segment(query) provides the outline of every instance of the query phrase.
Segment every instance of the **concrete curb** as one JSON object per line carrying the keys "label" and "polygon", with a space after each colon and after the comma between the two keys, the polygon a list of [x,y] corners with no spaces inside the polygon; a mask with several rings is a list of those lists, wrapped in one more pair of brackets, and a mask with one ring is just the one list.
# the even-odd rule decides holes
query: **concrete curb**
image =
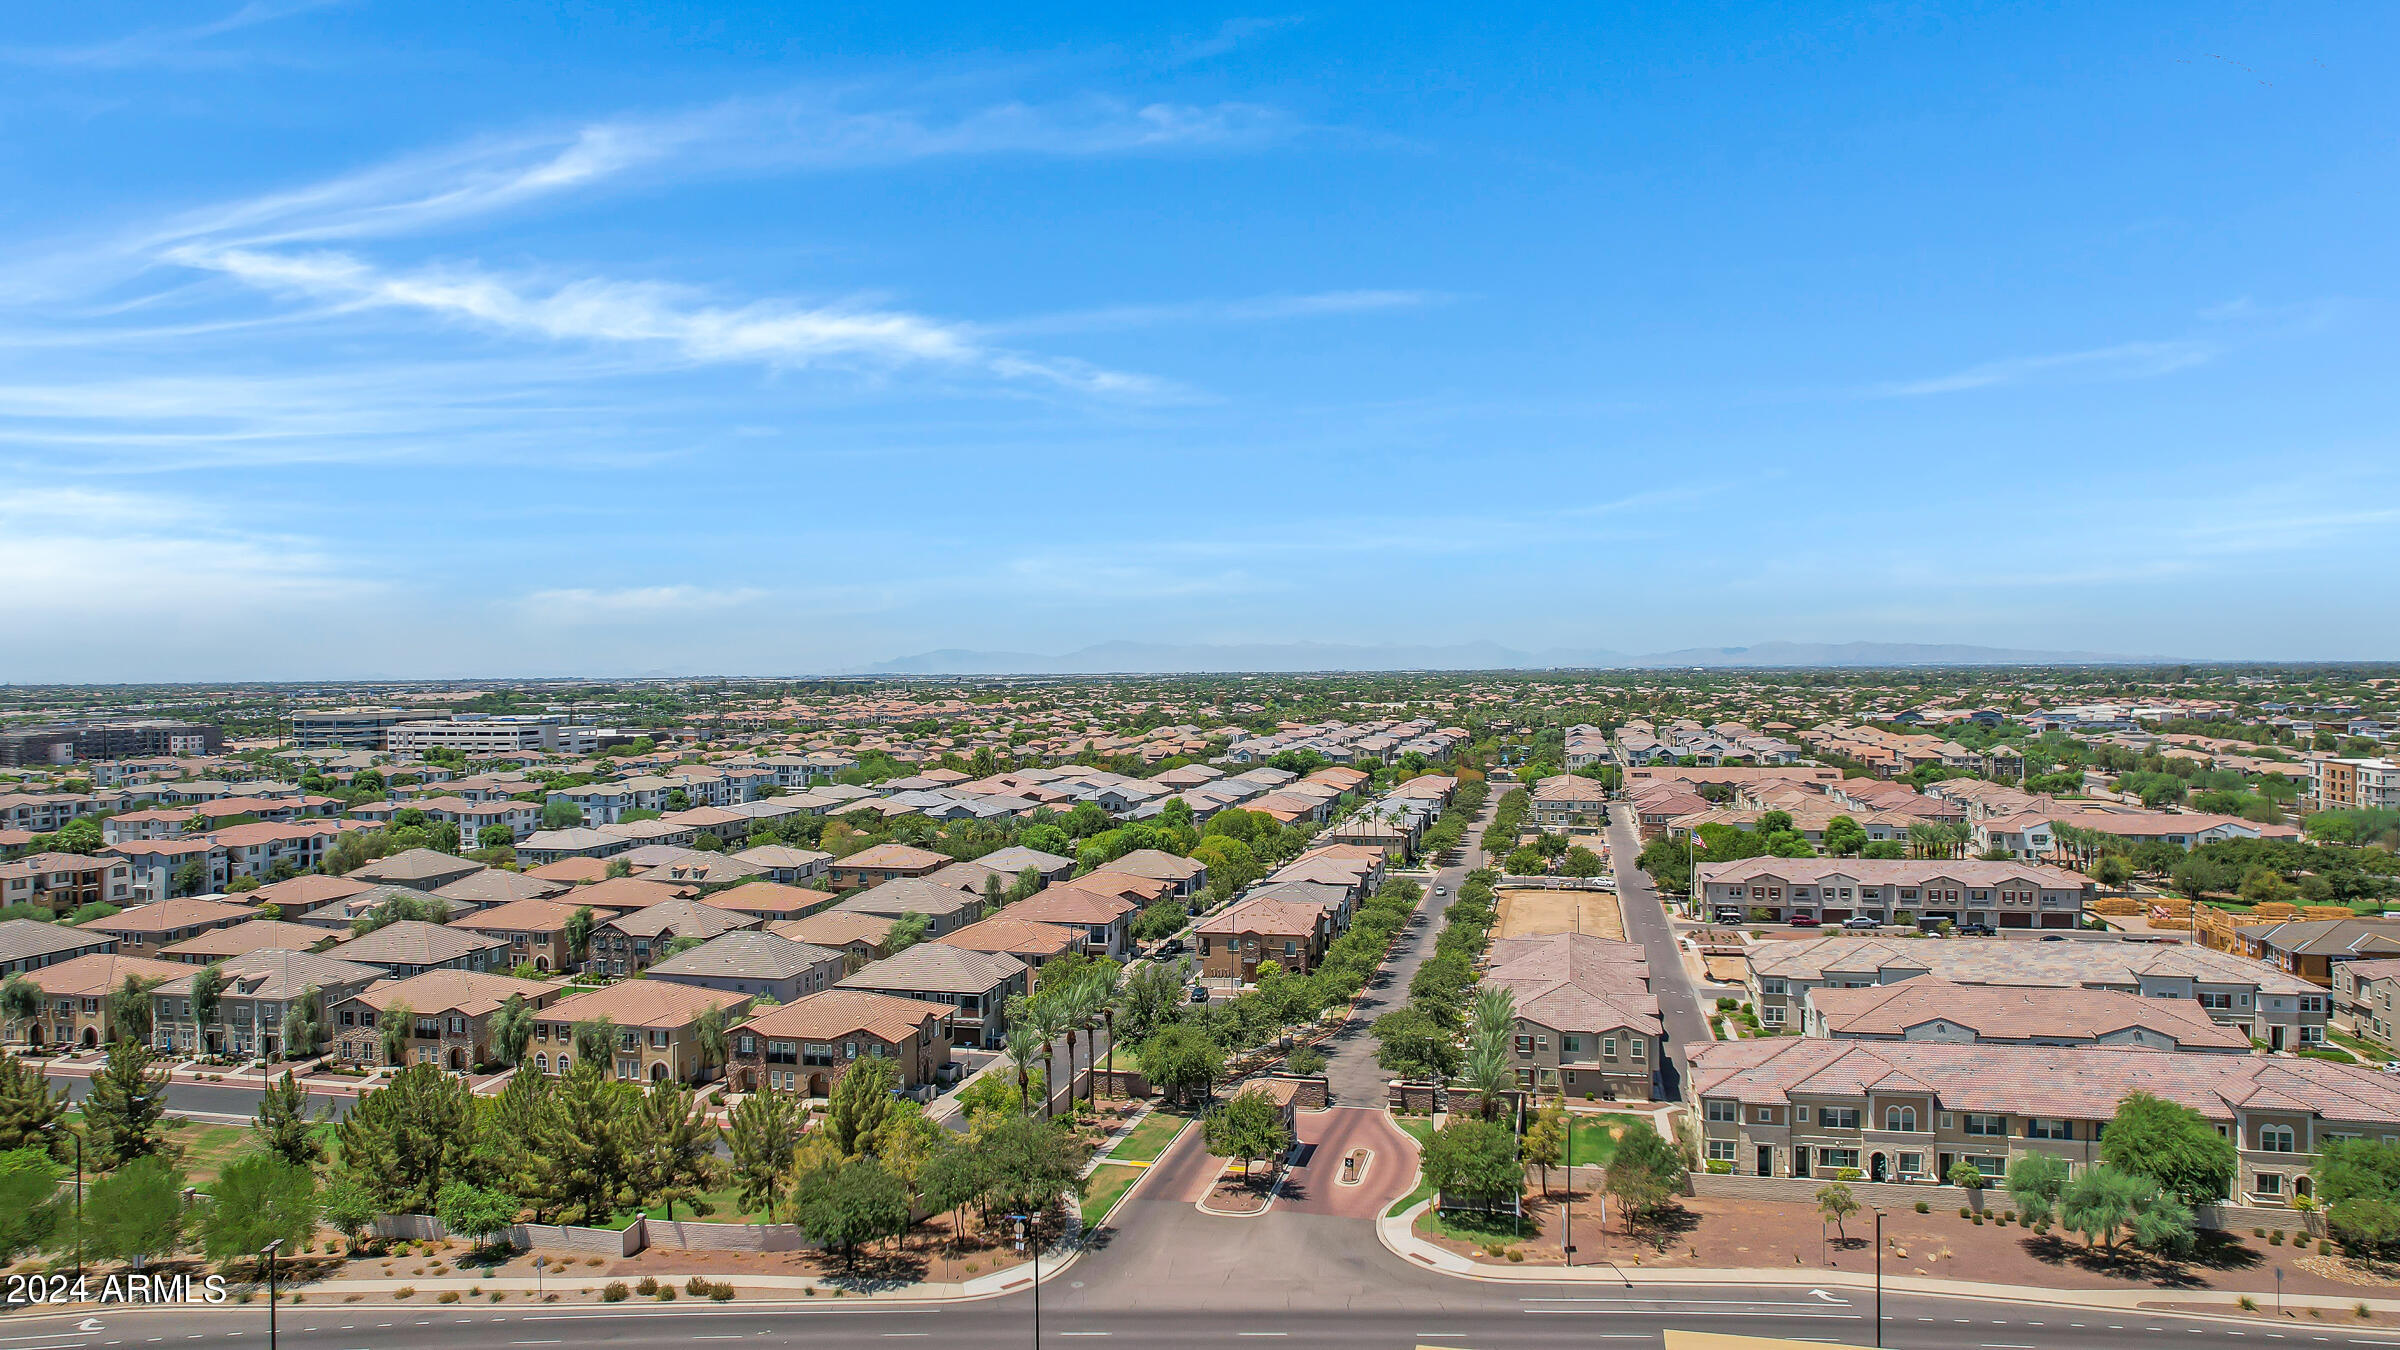
{"label": "concrete curb", "polygon": [[[1416,1236],[1413,1225],[1434,1203],[1428,1198],[1401,1214],[1377,1219],[1377,1237],[1396,1257],[1455,1278],[1502,1284],[1603,1284],[1626,1288],[1641,1286],[1816,1287],[1872,1292],[1877,1285],[1872,1273],[1820,1268],[1705,1269],[1597,1264],[1572,1267],[1489,1264],[1456,1254]],[[1881,1282],[1885,1292],[2097,1311],[2158,1311],[2168,1306],[2213,1305],[2233,1309],[2244,1296],[2266,1304],[2274,1295],[2220,1290],[2112,1289],[2045,1289],[1908,1275],[1886,1275]],[[2320,1308],[2347,1313],[2361,1302],[2377,1313],[2400,1313],[2400,1299],[2296,1294],[2283,1298],[2286,1308]],[[2224,1319],[2248,1325],[2257,1323],[2255,1315]]]}

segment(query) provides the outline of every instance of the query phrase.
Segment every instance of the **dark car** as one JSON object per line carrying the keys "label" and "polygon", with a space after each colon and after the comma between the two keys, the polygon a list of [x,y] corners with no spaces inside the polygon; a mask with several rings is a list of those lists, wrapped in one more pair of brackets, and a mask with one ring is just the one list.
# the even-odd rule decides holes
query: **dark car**
{"label": "dark car", "polygon": [[1195,985],[1192,989],[1189,996],[1189,1001],[1196,1004],[1209,1002],[1210,996],[1209,990],[1204,986]]}
{"label": "dark car", "polygon": [[1978,922],[1969,922],[1956,925],[1954,931],[1960,935],[1977,936],[1991,936],[1995,935],[1995,930],[1991,925]]}

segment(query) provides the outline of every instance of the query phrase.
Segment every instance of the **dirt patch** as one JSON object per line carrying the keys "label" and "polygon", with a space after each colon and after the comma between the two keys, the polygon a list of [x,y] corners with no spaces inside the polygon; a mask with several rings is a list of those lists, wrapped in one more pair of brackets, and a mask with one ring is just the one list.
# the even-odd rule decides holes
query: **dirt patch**
{"label": "dirt patch", "polygon": [[[1952,1208],[1920,1215],[1904,1209],[1886,1212],[1884,1273],[2070,1289],[2223,1290],[2272,1296],[2280,1268],[2287,1294],[2370,1298],[2400,1270],[2359,1268],[2294,1244],[2272,1245],[2247,1233],[2203,1233],[2200,1250],[2184,1261],[2167,1261],[2130,1248],[2091,1250],[2078,1238],[2055,1232],[2045,1236],[1988,1219],[1979,1227]],[[1841,1230],[1821,1221],[1814,1205],[1723,1197],[1689,1197],[1629,1235],[1614,1203],[1603,1232],[1600,1198],[1586,1173],[1572,1203],[1577,1266],[1611,1263],[1652,1268],[1741,1268],[1873,1270],[1873,1216],[1860,1213]],[[1525,1264],[1561,1264],[1563,1177],[1557,1188],[1527,1194],[1524,1231],[1506,1233],[1507,1246],[1523,1252]],[[1420,1235],[1458,1254],[1490,1261],[1483,1248],[1501,1234],[1479,1235],[1469,1228],[1447,1235],[1420,1227]]]}
{"label": "dirt patch", "polygon": [[1625,939],[1619,900],[1612,892],[1511,888],[1497,891],[1497,921],[1494,934],[1496,938],[1524,937],[1579,932],[1613,940]]}
{"label": "dirt patch", "polygon": [[1218,1176],[1205,1204],[1206,1208],[1220,1214],[1246,1216],[1263,1213],[1272,1202],[1274,1177],[1270,1170],[1254,1168],[1246,1179],[1238,1165]]}
{"label": "dirt patch", "polygon": [[1712,956],[1703,959],[1704,969],[1710,981],[1717,984],[1730,986],[1743,984],[1749,971],[1746,958],[1736,957]]}

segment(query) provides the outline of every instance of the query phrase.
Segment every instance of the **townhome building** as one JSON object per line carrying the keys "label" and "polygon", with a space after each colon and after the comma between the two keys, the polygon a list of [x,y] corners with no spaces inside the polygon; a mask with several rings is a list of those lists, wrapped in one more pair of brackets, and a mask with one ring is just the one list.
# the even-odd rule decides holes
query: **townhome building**
{"label": "townhome building", "polygon": [[115,953],[120,943],[114,935],[85,928],[71,928],[32,919],[0,919],[0,977],[33,971],[87,955]]}
{"label": "townhome building", "polygon": [[1830,1039],[2060,1046],[2105,1045],[2209,1053],[2249,1054],[2253,1046],[2245,1028],[2215,1020],[2192,999],[2144,997],[2138,993],[2108,988],[2026,988],[1960,984],[1926,975],[1895,984],[1856,988],[1818,987],[1806,997],[1804,1035]]}
{"label": "townhome building", "polygon": [[[479,971],[443,969],[404,978],[384,978],[332,1006],[330,1015],[333,1054],[344,1062],[363,1065],[430,1063],[462,1073],[496,1064],[491,1018],[514,997],[536,1011],[547,1007],[565,992],[559,985]],[[398,1061],[388,1059],[385,1033],[393,1017],[403,1018],[406,1038]]]}
{"label": "townhome building", "polygon": [[201,932],[193,937],[156,949],[155,956],[161,960],[182,965],[201,965],[258,951],[315,951],[334,943],[336,935],[321,927],[280,920],[256,918]]}
{"label": "townhome building", "polygon": [[759,875],[770,881],[791,886],[808,886],[827,878],[832,855],[821,851],[776,844],[768,844],[743,849],[731,855],[736,860],[760,868]]}
{"label": "townhome building", "polygon": [[1021,846],[1012,845],[982,856],[975,861],[1008,877],[1012,883],[1028,867],[1034,869],[1043,885],[1066,881],[1072,877],[1076,866],[1074,859]]}
{"label": "townhome building", "polygon": [[844,954],[846,973],[854,973],[870,962],[886,955],[888,935],[896,920],[882,916],[825,910],[794,920],[768,922],[766,930],[796,941],[840,951]]}
{"label": "townhome building", "polygon": [[485,864],[427,848],[412,848],[364,863],[346,874],[350,879],[372,885],[394,885],[432,891],[486,870]]}
{"label": "townhome building", "polygon": [[851,893],[831,907],[832,911],[874,915],[895,920],[912,913],[926,916],[928,936],[940,937],[983,916],[983,899],[979,892],[942,885],[924,877],[903,878],[878,883]]}
{"label": "townhome building", "polygon": [[246,877],[265,880],[281,868],[286,876],[321,866],[342,834],[352,826],[332,821],[284,824],[261,821],[216,829],[204,838],[222,852],[227,878]]}
{"label": "townhome building", "polygon": [[1575,933],[1498,940],[1490,946],[1482,985],[1512,991],[1516,1018],[1512,1040],[1519,1088],[1536,1094],[1602,1100],[1646,1100],[1655,1096],[1667,1049],[1658,1001],[1650,991],[1646,957],[1639,945]]}
{"label": "townhome building", "polygon": [[11,861],[0,862],[0,907],[36,906],[61,916],[88,904],[105,903],[121,908],[134,903],[132,866],[124,858],[105,854],[90,856],[58,852],[31,853]]}
{"label": "townhome building", "polygon": [[1708,913],[1734,912],[1778,921],[1800,916],[1833,923],[1863,915],[1884,923],[1948,921],[2011,928],[2071,929],[2078,927],[2097,885],[2080,873],[2041,864],[1955,860],[1757,857],[1722,863],[1703,863],[1699,870],[1702,903]]}
{"label": "townhome building", "polygon": [[[512,969],[527,965],[542,973],[574,971],[580,967],[582,954],[575,951],[568,937],[578,912],[585,908],[572,895],[564,898],[519,900],[493,906],[452,921],[450,927],[504,941],[506,945],[505,968]],[[592,928],[618,915],[618,910],[593,908]]]}
{"label": "townhome building", "polygon": [[1202,921],[1194,930],[1203,978],[1253,983],[1260,963],[1272,960],[1288,973],[1299,975],[1311,972],[1331,940],[1332,924],[1321,906],[1268,898],[1243,900]]}
{"label": "townhome building", "polygon": [[41,1013],[25,1025],[22,1033],[30,1046],[97,1048],[113,1044],[121,1031],[112,1021],[111,999],[131,980],[144,985],[190,973],[188,968],[161,960],[96,952],[35,969],[25,974],[42,993]]}
{"label": "townhome building", "polygon": [[1008,906],[1001,912],[1014,920],[1066,927],[1077,935],[1080,950],[1087,954],[1123,960],[1132,949],[1131,926],[1140,911],[1134,903],[1120,896],[1081,888],[1074,883],[1049,888]]}
{"label": "townhome building", "polygon": [[2281,1051],[2321,1044],[2330,1014],[2330,994],[2302,979],[2241,957],[2183,944],[2143,944],[2100,941],[2029,942],[2002,938],[1934,940],[1829,937],[1815,940],[1765,942],[1751,949],[1745,984],[1764,1027],[1804,1029],[1808,996],[1820,988],[1867,988],[1929,976],[1953,983],[2027,989],[2113,989],[2158,999],[2189,999],[2209,1016]]}
{"label": "townhome building", "polygon": [[199,870],[195,892],[220,892],[231,879],[226,852],[206,836],[183,838],[157,838],[127,841],[105,847],[102,854],[121,858],[129,868],[133,895],[139,901],[156,902],[177,894],[177,878],[186,864],[196,864]]}
{"label": "townhome building", "polygon": [[1606,812],[1606,792],[1599,780],[1576,774],[1563,774],[1537,780],[1530,792],[1530,818],[1535,827],[1548,831],[1563,831],[1572,826],[1594,827],[1602,823]]}
{"label": "townhome building", "polygon": [[944,943],[966,950],[1011,956],[1025,963],[1032,971],[1037,987],[1043,965],[1071,952],[1082,952],[1086,940],[1084,930],[1053,923],[1036,922],[1017,917],[1012,908],[967,925],[944,936]]}
{"label": "townhome building", "polygon": [[718,1066],[709,1062],[698,1025],[713,1009],[729,1028],[746,1018],[755,1000],[750,996],[643,978],[623,981],[559,1000],[537,1014],[528,1061],[536,1072],[562,1075],[574,1066],[577,1027],[605,1022],[611,1030],[608,1071],[617,1080],[641,1082],[704,1082]]}
{"label": "townhome building", "polygon": [[79,925],[86,931],[116,939],[115,951],[125,955],[155,956],[160,949],[191,938],[209,930],[226,927],[257,916],[256,906],[211,899],[186,898],[155,901]]}
{"label": "townhome building", "polygon": [[737,913],[687,898],[675,898],[613,917],[598,926],[592,939],[588,969],[618,977],[638,974],[667,956],[667,948],[680,939],[690,938],[705,942],[732,931],[762,927],[764,921],[752,915]]}
{"label": "townhome building", "polygon": [[2332,987],[2336,1019],[2349,1033],[2388,1051],[2400,1044],[2400,997],[2400,956],[2376,959],[2345,961],[2332,966]]}
{"label": "townhome building", "polygon": [[441,924],[410,919],[391,922],[364,934],[337,943],[328,953],[341,959],[373,966],[394,977],[408,978],[434,971],[486,972],[506,968],[510,944],[498,937]]}
{"label": "townhome building", "polygon": [[2324,988],[2334,987],[2336,970],[2345,963],[2400,958],[2400,918],[2355,918],[2332,920],[2291,920],[2236,928],[2233,935],[2241,953]]}
{"label": "townhome building", "polygon": [[591,827],[577,827],[564,829],[537,831],[518,842],[515,850],[518,860],[529,867],[537,867],[570,858],[607,859],[632,849],[639,841]]}
{"label": "townhome building", "polygon": [[763,930],[734,930],[649,966],[647,978],[786,1002],[829,989],[848,973],[843,951],[803,943]]}
{"label": "townhome building", "polygon": [[1772,1038],[1705,1044],[1691,1054],[1691,1080],[1705,1159],[1712,1167],[1747,1175],[1832,1178],[1854,1173],[1872,1181],[1935,1184],[1963,1161],[1988,1178],[2001,1177],[2013,1158],[2036,1151],[2065,1158],[2077,1171],[2099,1162],[2100,1137],[2125,1097],[2137,1090],[2191,1107],[2235,1143],[2239,1165],[2227,1202],[2278,1207],[2313,1193],[2309,1171],[2322,1144],[2343,1137],[2400,1140],[2400,1083],[2365,1068],[2312,1059],[2087,1046],[2061,1047]]}
{"label": "townhome building", "polygon": [[955,860],[944,854],[903,844],[889,843],[874,846],[832,861],[827,869],[830,888],[837,891],[861,889],[898,879],[921,877],[950,865]]}
{"label": "townhome building", "polygon": [[900,1089],[915,1092],[945,1076],[951,1064],[952,1005],[838,987],[762,1011],[734,1030],[729,1085],[734,1092],[774,1091],[824,1099],[848,1069],[863,1059],[880,1058],[895,1064]]}
{"label": "townhome building", "polygon": [[[388,973],[384,969],[314,953],[269,950],[249,953],[203,967],[184,967],[182,973],[153,987],[153,1048],[185,1054],[297,1059],[316,1052],[317,1046],[284,1046],[285,1017],[296,1002],[313,1002],[314,1026],[321,1037],[327,1029],[323,1010],[351,997]],[[203,1023],[193,997],[195,979],[212,968],[225,978],[214,1017]]]}
{"label": "townhome building", "polygon": [[867,965],[841,980],[836,988],[859,990],[951,1006],[951,1030],[955,1042],[996,1049],[1006,1042],[1008,1000],[1029,992],[1029,967],[1007,955],[961,949],[938,942],[922,942]]}

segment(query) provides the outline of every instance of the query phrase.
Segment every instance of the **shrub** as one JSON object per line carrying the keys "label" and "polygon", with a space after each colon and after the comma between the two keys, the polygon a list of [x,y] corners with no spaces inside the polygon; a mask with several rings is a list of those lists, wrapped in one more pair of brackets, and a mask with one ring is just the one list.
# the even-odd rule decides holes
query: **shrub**
{"label": "shrub", "polygon": [[1915,1212],[1922,1214],[1927,1214],[1931,1211],[1928,1201],[1920,1200],[1915,1203]]}
{"label": "shrub", "polygon": [[706,1294],[711,1300],[721,1302],[733,1300],[736,1292],[734,1287],[730,1282],[719,1281],[708,1283]]}
{"label": "shrub", "polygon": [[2262,1227],[2255,1227],[2253,1230],[2253,1237],[2262,1239],[2266,1237],[2266,1230]]}
{"label": "shrub", "polygon": [[1731,1174],[1733,1167],[1731,1160],[1717,1159],[1711,1159],[1706,1162],[1707,1171],[1712,1174]]}
{"label": "shrub", "polygon": [[2353,1315],[2362,1320],[2372,1318],[2372,1311],[2368,1304],[2361,1302],[2353,1305]]}
{"label": "shrub", "polygon": [[1984,1222],[1983,1216],[1979,1215],[1972,1216],[1972,1223],[1976,1226],[1983,1226]]}
{"label": "shrub", "polygon": [[2256,1299],[2248,1295],[2242,1295],[2237,1300],[2237,1307],[2244,1311],[2255,1312],[2258,1307]]}
{"label": "shrub", "polygon": [[625,1301],[630,1295],[630,1288],[623,1281],[615,1281],[606,1286],[602,1292],[603,1301],[611,1303]]}
{"label": "shrub", "polygon": [[1965,1219],[1969,1218],[1973,1216],[1973,1210],[1967,1206],[1960,1206],[1958,1213],[1960,1218]]}
{"label": "shrub", "polygon": [[635,1285],[635,1291],[641,1295],[647,1297],[655,1295],[661,1286],[654,1276],[645,1276]]}
{"label": "shrub", "polygon": [[2269,1237],[2269,1245],[2274,1246],[2282,1246],[2284,1243],[2284,1234],[2283,1230],[2274,1230]]}
{"label": "shrub", "polygon": [[406,1299],[414,1296],[417,1292],[413,1286],[405,1286],[394,1292],[394,1298],[399,1299]]}
{"label": "shrub", "polygon": [[695,1296],[700,1296],[707,1293],[709,1284],[705,1277],[698,1275],[692,1275],[685,1284],[685,1292]]}
{"label": "shrub", "polygon": [[461,1295],[459,1291],[453,1290],[448,1290],[441,1293],[438,1297],[438,1302],[445,1304],[454,1304],[460,1301]]}
{"label": "shrub", "polygon": [[2333,1245],[2330,1240],[2320,1239],[2315,1246],[2317,1254],[2323,1256],[2329,1256],[2333,1254]]}
{"label": "shrub", "polygon": [[1512,1248],[1507,1251],[1507,1259],[1514,1263],[1522,1263],[1524,1259],[1524,1252],[1520,1249]]}

